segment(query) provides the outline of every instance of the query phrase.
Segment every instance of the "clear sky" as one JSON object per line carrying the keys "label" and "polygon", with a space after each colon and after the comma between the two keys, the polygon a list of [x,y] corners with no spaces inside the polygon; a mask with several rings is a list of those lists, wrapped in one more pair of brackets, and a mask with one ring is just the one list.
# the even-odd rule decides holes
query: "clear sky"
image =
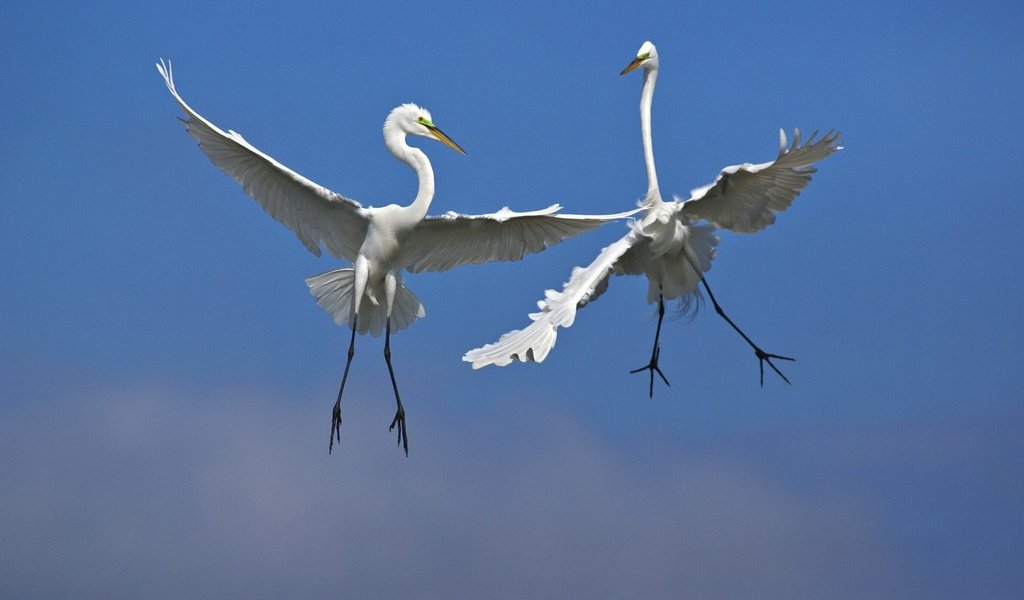
{"label": "clear sky", "polygon": [[[14,3],[0,17],[0,157],[0,584],[3,597],[661,597],[993,598],[1024,596],[1024,417],[1021,366],[1023,260],[1012,245],[1024,216],[1019,184],[1024,20],[1018,3],[684,2],[406,4],[379,10],[352,3]],[[316,306],[302,280],[343,263],[313,256],[204,157],[176,118],[180,114],[152,64],[161,57],[173,60],[179,92],[201,113],[319,183],[370,206],[410,201],[415,175],[386,152],[379,132],[386,112],[403,101],[421,103],[469,155],[423,140],[438,180],[432,213],[536,209],[558,201],[572,212],[614,212],[630,208],[646,189],[637,112],[641,75],[617,76],[647,38],[662,57],[653,117],[655,155],[665,196],[709,183],[723,166],[774,158],[779,128],[842,129],[846,149],[825,161],[809,187],[772,227],[753,236],[724,232],[709,280],[726,309],[764,349],[799,358],[783,365],[792,386],[769,374],[762,390],[751,350],[711,310],[665,323],[661,365],[672,384],[646,397],[646,376],[627,373],[648,360],[655,321],[642,279],[617,278],[606,295],[582,312],[545,363],[473,371],[460,355],[524,323],[538,298],[625,230],[617,223],[520,262],[406,276],[428,315],[391,341],[408,417],[411,455],[406,459],[387,428],[395,409],[379,338],[358,338],[340,449],[327,456],[330,410],[340,377],[348,335]]]}

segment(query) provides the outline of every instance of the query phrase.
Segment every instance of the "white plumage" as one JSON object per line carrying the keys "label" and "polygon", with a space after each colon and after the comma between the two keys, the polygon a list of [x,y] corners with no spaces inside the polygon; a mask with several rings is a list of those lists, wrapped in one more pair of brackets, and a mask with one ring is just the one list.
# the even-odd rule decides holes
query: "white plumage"
{"label": "white plumage", "polygon": [[392,427],[399,426],[399,439],[408,453],[403,409],[390,361],[390,333],[407,327],[425,313],[417,297],[402,284],[401,271],[444,271],[460,265],[497,261],[513,261],[590,230],[606,222],[633,214],[597,215],[557,214],[561,207],[557,204],[531,212],[513,212],[506,207],[493,214],[426,216],[434,194],[434,174],[426,154],[405,142],[408,135],[431,137],[464,154],[463,150],[433,123],[429,111],[410,103],[392,109],[383,126],[385,145],[394,156],[415,170],[418,180],[418,192],[409,206],[365,207],[306,178],[249,144],[238,132],[222,130],[193,110],[176,91],[170,65],[162,61],[155,66],[186,116],[185,126],[211,161],[241,185],[245,193],[254,198],[267,213],[293,231],[308,250],[319,257],[322,247],[335,257],[353,261],[353,267],[330,271],[306,280],[319,305],[339,323],[352,327],[349,355],[332,418],[331,449],[336,437],[340,440],[341,398],[354,350],[355,333],[386,334],[385,353],[398,407]]}
{"label": "white plumage", "polygon": [[[659,302],[659,322],[650,364],[635,371],[651,370],[651,394],[654,372],[664,377],[658,368],[658,337],[664,312],[663,300],[684,299],[696,292],[714,258],[718,239],[714,232],[715,227],[743,233],[756,232],[773,223],[776,213],[788,208],[816,170],[813,165],[838,149],[838,133],[829,133],[815,141],[816,134],[802,145],[799,130],[795,131],[792,145],[787,145],[786,135],[780,129],[780,150],[775,160],[759,164],[748,163],[726,167],[712,183],[693,190],[687,200],[663,201],[658,187],[651,133],[651,106],[658,69],[658,55],[653,43],[645,42],[632,62],[623,70],[622,75],[642,66],[645,72],[640,107],[642,137],[649,187],[641,206],[646,211],[638,220],[629,222],[629,231],[625,236],[602,250],[590,265],[575,268],[561,291],[547,290],[538,305],[540,310],[529,315],[533,322],[525,328],[508,332],[496,342],[468,351],[463,358],[475,368],[491,365],[504,366],[514,361],[543,361],[556,342],[558,328],[572,326],[577,310],[601,295],[606,290],[610,275],[644,275],[649,280],[648,303]],[[736,328],[755,349],[760,359],[785,358],[763,352]],[[716,310],[728,320],[716,301]]]}

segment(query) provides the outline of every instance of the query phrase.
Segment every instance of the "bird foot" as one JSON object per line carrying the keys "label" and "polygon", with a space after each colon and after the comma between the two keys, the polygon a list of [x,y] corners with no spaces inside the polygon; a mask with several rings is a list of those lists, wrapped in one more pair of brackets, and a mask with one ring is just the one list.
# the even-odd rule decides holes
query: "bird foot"
{"label": "bird foot", "polygon": [[791,384],[788,379],[776,366],[772,361],[773,358],[781,360],[795,361],[795,358],[769,353],[764,351],[755,345],[754,348],[755,354],[759,361],[760,379],[760,384],[762,388],[764,384],[764,364],[767,363],[787,384]]}
{"label": "bird foot", "polygon": [[395,416],[389,428],[389,431],[395,430],[396,425],[398,429],[397,436],[398,444],[402,445],[407,457],[408,455],[408,448],[407,429],[405,419],[405,413],[404,408],[400,406],[397,411]]}
{"label": "bird foot", "polygon": [[650,363],[647,365],[630,371],[631,374],[639,373],[646,370],[650,372],[649,397],[653,398],[654,375],[657,373],[667,386],[671,387],[671,385],[658,366],[658,361],[660,354],[660,346],[656,346],[652,355]]}
{"label": "bird foot", "polygon": [[335,439],[340,443],[340,429],[342,422],[340,399],[334,406],[332,412],[332,423],[329,450],[329,454],[332,452]]}

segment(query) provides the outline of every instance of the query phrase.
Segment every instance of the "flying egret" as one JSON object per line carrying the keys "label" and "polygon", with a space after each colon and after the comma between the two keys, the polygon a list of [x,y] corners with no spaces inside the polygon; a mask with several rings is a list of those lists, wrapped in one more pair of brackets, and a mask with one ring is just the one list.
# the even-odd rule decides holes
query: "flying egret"
{"label": "flying egret", "polygon": [[799,129],[795,131],[792,145],[788,147],[785,134],[780,130],[780,151],[773,162],[727,166],[711,184],[692,190],[689,200],[662,201],[653,156],[651,129],[651,107],[659,62],[655,45],[646,40],[621,76],[643,66],[644,74],[640,106],[641,133],[649,188],[640,205],[646,212],[637,220],[629,222],[629,233],[602,250],[590,266],[574,268],[562,291],[548,290],[538,304],[540,311],[529,315],[533,322],[522,330],[509,331],[496,342],[469,351],[462,358],[476,368],[492,364],[502,367],[516,360],[542,362],[556,342],[558,328],[572,326],[578,309],[599,297],[607,288],[610,275],[645,275],[649,281],[647,303],[658,302],[658,320],[650,362],[631,373],[650,371],[649,395],[653,396],[655,372],[668,386],[669,382],[658,366],[660,331],[665,313],[664,300],[681,299],[684,309],[699,294],[698,283],[704,286],[716,310],[753,349],[758,359],[763,387],[765,361],[785,382],[789,382],[771,359],[790,360],[794,359],[762,351],[722,310],[703,275],[710,268],[718,241],[715,227],[743,233],[756,232],[775,222],[775,213],[787,209],[816,170],[812,165],[838,149],[839,134],[830,132],[815,142],[816,133],[801,146]]}
{"label": "flying egret", "polygon": [[342,397],[353,358],[356,333],[385,334],[384,354],[398,408],[389,429],[397,428],[398,440],[408,456],[408,440],[404,410],[391,361],[390,336],[426,314],[419,300],[402,282],[401,272],[442,271],[461,265],[497,261],[515,261],[612,220],[628,216],[633,212],[610,215],[555,214],[562,208],[557,204],[532,212],[513,212],[506,207],[492,214],[426,216],[434,194],[434,176],[428,157],[419,149],[406,144],[407,135],[430,137],[465,155],[461,147],[434,124],[428,110],[407,102],[391,111],[384,122],[383,135],[387,150],[414,170],[418,179],[418,192],[409,206],[364,207],[298,174],[248,143],[238,132],[222,130],[190,108],[175,89],[170,62],[155,65],[186,117],[185,127],[212,162],[241,185],[245,193],[255,199],[267,213],[293,231],[309,251],[320,257],[322,246],[333,256],[351,261],[352,267],[333,270],[305,280],[318,304],[340,325],[348,325],[352,331],[345,367],[333,411],[329,453],[340,436]]}

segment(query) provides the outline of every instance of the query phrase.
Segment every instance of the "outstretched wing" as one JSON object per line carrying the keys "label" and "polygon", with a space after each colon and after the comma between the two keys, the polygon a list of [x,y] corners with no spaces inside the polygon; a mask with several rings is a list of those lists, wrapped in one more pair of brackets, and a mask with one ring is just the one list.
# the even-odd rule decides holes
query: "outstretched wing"
{"label": "outstretched wing", "polygon": [[463,356],[463,360],[472,363],[474,370],[488,365],[505,366],[516,360],[542,362],[556,343],[558,327],[569,327],[573,324],[577,310],[598,297],[607,289],[608,281],[616,262],[636,244],[647,240],[632,228],[627,235],[603,249],[592,263],[586,267],[575,267],[568,282],[564,283],[562,291],[546,290],[544,299],[538,302],[539,311],[530,315],[534,322],[522,330],[514,330],[502,335],[499,341],[469,351]]}
{"label": "outstretched wing", "polygon": [[816,131],[802,147],[798,128],[791,146],[787,148],[785,133],[780,129],[780,152],[774,161],[755,165],[748,163],[726,167],[714,182],[706,186],[692,190],[690,199],[684,203],[681,212],[694,221],[703,219],[721,228],[744,233],[756,232],[775,222],[775,213],[786,210],[809,181],[816,168],[812,165],[842,148],[838,144],[840,133],[831,131],[815,143]]}
{"label": "outstretched wing", "polygon": [[495,213],[484,215],[462,215],[452,212],[439,216],[430,216],[420,222],[404,241],[399,263],[412,272],[449,270],[457,266],[495,261],[515,261],[530,253],[535,253],[564,240],[589,231],[609,221],[624,218],[636,213],[640,209],[611,215],[590,215],[556,214],[561,207],[556,204],[543,209],[529,212],[513,212],[506,207]]}
{"label": "outstretched wing", "polygon": [[156,65],[171,93],[188,118],[183,120],[188,131],[198,142],[200,148],[212,162],[241,185],[246,194],[255,199],[267,213],[293,231],[310,252],[320,257],[322,245],[332,256],[354,260],[365,235],[368,221],[364,210],[357,202],[343,197],[305,178],[249,144],[240,134],[230,130],[225,132],[197,113],[180,97],[175,88],[170,64],[162,61]]}

